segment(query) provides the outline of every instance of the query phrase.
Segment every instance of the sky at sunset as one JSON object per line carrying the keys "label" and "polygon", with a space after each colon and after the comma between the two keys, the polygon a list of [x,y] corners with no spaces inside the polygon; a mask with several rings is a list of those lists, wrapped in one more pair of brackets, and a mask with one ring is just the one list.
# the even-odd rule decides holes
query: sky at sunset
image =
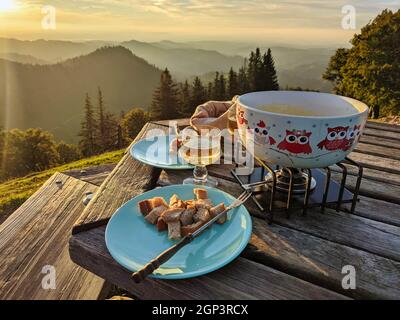
{"label": "sky at sunset", "polygon": [[[46,1],[34,0],[0,0],[0,37],[8,37],[31,40],[40,38],[70,40],[113,40],[117,41],[135,39],[145,41],[156,41],[166,39],[178,41],[215,40],[258,42],[270,41],[278,44],[295,45],[335,45],[347,43],[351,36],[381,11],[386,8],[398,10],[400,1],[384,0],[329,0],[193,0],[50,0]],[[356,10],[356,30],[344,30],[341,25],[343,16],[342,9],[344,5],[352,5]],[[43,30],[42,21],[45,15],[42,11],[44,5],[53,6],[56,10],[56,30]]]}

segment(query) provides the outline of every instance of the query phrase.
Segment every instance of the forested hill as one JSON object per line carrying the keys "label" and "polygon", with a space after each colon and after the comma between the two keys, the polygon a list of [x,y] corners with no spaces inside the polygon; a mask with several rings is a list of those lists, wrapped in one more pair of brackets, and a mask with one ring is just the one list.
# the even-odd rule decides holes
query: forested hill
{"label": "forested hill", "polygon": [[86,93],[95,95],[100,86],[106,99],[105,103],[108,111],[118,115],[123,110],[129,110],[134,106],[146,107],[150,105],[153,93],[159,82],[161,71],[155,67],[149,64],[144,60],[132,54],[128,49],[121,47],[104,47],[90,54],[52,65],[32,65],[0,60],[0,127],[16,128],[40,127],[54,133],[56,138],[61,138],[69,142],[76,142],[81,120],[82,120],[84,100]]}

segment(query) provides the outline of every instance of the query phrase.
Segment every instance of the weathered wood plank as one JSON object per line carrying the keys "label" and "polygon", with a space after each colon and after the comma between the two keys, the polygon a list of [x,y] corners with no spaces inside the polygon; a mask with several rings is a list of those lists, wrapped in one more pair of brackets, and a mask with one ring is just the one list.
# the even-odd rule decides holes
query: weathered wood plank
{"label": "weathered wood plank", "polygon": [[[57,172],[44,185],[0,226],[0,299],[97,299],[105,281],[73,264],[68,255],[68,241],[73,224],[82,212],[84,208],[82,201],[86,192],[96,192],[97,187]],[[47,265],[54,266],[56,273],[56,290],[43,290],[41,283],[44,276],[41,269]],[[62,186],[57,186],[56,181],[62,181]]]}
{"label": "weathered wood plank", "polygon": [[117,164],[105,164],[107,165],[102,165],[90,167],[82,169],[69,170],[62,173],[67,175],[86,182],[99,186],[102,184],[107,177],[113,170]]}
{"label": "weathered wood plank", "polygon": [[400,141],[400,132],[395,132],[386,130],[371,128],[366,127],[363,134],[367,136],[380,137],[391,140]]}
{"label": "weathered wood plank", "polygon": [[[389,181],[380,181],[369,179],[366,177],[362,179],[361,188],[360,186],[359,194],[363,196],[385,201],[393,203],[400,204],[400,199],[399,195],[400,189],[399,183],[393,184]],[[355,189],[357,178],[354,176],[348,175],[346,181],[346,186],[349,190],[354,191]],[[340,182],[341,174],[333,172],[331,177]]]}
{"label": "weathered wood plank", "polygon": [[[95,196],[76,223],[73,229],[73,233],[79,232],[90,226],[100,225],[110,218],[113,213],[124,203],[133,197],[153,188],[154,187],[160,172],[160,170],[142,163],[133,159],[128,151],[123,158],[104,182]],[[161,126],[149,123],[142,130],[137,137],[134,142],[138,141],[153,130],[165,132],[166,128]]]}
{"label": "weathered wood plank", "polygon": [[400,227],[400,205],[371,198],[360,196],[360,200],[356,207],[355,214],[367,218],[385,223],[394,225]]}
{"label": "weathered wood plank", "polygon": [[[314,283],[336,291],[345,293],[354,298],[388,298],[393,299],[400,298],[400,263],[380,256],[381,246],[388,245],[389,251],[385,250],[390,256],[399,254],[398,245],[400,237],[399,228],[392,228],[368,219],[359,218],[351,219],[351,215],[338,214],[332,210],[328,210],[325,215],[313,212],[306,217],[295,215],[289,220],[283,214],[276,214],[276,222],[270,226],[263,220],[253,218],[253,235],[249,246],[245,251],[245,256]],[[341,287],[342,269],[346,265],[354,265],[357,271],[357,290],[346,291]],[[177,184],[181,182],[185,174],[181,172],[164,172],[160,175],[159,185]],[[221,179],[219,188],[234,195],[238,195],[242,192],[238,189],[237,185],[229,181]],[[264,217],[249,200],[246,206],[252,213],[259,217]],[[371,244],[376,246],[372,249],[379,254],[369,253]],[[385,241],[392,237],[397,238],[392,244]],[[395,231],[395,235],[385,233]],[[384,231],[378,229],[384,226]],[[365,240],[365,245],[359,245]],[[375,240],[379,244],[374,244]]]}
{"label": "weathered wood plank", "polygon": [[362,217],[334,211],[327,209],[324,215],[316,210],[310,210],[306,218],[299,215],[293,215],[289,220],[283,215],[276,215],[276,221],[280,224],[292,228],[338,243],[369,252],[394,260],[400,261],[400,252],[399,248],[400,242],[400,227],[390,225]]}
{"label": "weathered wood plank", "polygon": [[391,131],[400,133],[400,126],[395,124],[386,123],[374,121],[368,121],[367,124],[367,128],[368,128]]}
{"label": "weathered wood plank", "polygon": [[360,142],[357,146],[355,150],[355,152],[367,154],[391,159],[400,160],[400,143],[398,148],[399,149],[387,147],[389,146],[376,145]]}
{"label": "weathered wood plank", "polygon": [[390,159],[390,158],[364,154],[356,152],[352,152],[348,157],[353,160],[365,167],[391,173],[398,174],[400,180],[400,160]]}
{"label": "weathered wood plank", "polygon": [[185,280],[165,281],[150,278],[139,284],[134,283],[129,272],[117,264],[108,253],[104,239],[105,227],[100,227],[71,236],[70,245],[70,256],[76,263],[128,291],[141,299],[182,299],[205,300],[236,299],[346,299],[341,295],[280,272],[263,265],[242,258],[238,258],[227,266],[217,271],[204,276]]}
{"label": "weathered wood plank", "polygon": [[[400,175],[393,173],[386,172],[379,169],[372,169],[364,167],[363,172],[363,178],[366,179],[379,182],[392,184],[393,185],[400,186]],[[357,176],[358,172],[356,168],[354,167],[348,167],[348,175]],[[333,168],[332,171],[341,173],[343,171],[339,168]]]}
{"label": "weathered wood plank", "polygon": [[[374,255],[367,252],[322,239],[306,233],[276,224],[268,225],[262,220],[255,218],[253,225],[253,234],[249,245],[244,252],[243,256],[301,278],[305,280],[345,294],[356,299],[400,299],[400,263]],[[343,277],[342,270],[345,265],[355,266],[356,274],[356,290],[344,290],[341,284]]]}
{"label": "weathered wood plank", "polygon": [[360,142],[364,143],[365,144],[380,146],[392,149],[399,150],[400,148],[400,146],[399,141],[395,140],[388,139],[380,137],[368,136],[362,136],[360,140]]}

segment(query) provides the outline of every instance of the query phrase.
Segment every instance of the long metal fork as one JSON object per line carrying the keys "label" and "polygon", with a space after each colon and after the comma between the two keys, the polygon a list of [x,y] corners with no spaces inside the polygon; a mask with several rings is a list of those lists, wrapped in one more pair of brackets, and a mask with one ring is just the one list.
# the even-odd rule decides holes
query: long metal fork
{"label": "long metal fork", "polygon": [[190,243],[203,232],[225,214],[229,211],[240,206],[246,202],[250,197],[252,193],[248,190],[246,190],[230,205],[222,212],[217,215],[200,228],[194,232],[186,236],[176,244],[159,255],[159,256],[152,260],[147,264],[140,270],[132,274],[132,276],[135,282],[139,283],[144,280],[147,276],[151,274],[163,264],[169,260],[181,249],[185,246]]}

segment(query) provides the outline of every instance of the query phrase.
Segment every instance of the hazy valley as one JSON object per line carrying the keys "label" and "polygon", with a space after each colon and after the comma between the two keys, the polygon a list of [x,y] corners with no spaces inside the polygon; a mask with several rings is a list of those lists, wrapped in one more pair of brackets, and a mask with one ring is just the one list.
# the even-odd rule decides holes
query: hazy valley
{"label": "hazy valley", "polygon": [[[134,40],[120,43],[97,41],[78,42],[37,40],[33,41],[24,41],[12,39],[0,39],[0,125],[9,128],[41,127],[54,133],[56,138],[72,142],[76,142],[83,111],[82,107],[86,92],[94,96],[98,87],[103,90],[108,110],[118,115],[122,110],[128,110],[134,106],[147,109],[151,103],[152,95],[159,82],[160,70],[168,67],[176,81],[192,80],[197,75],[206,83],[212,79],[216,71],[227,73],[231,67],[238,70],[243,64],[250,51],[255,49],[256,44],[236,43],[217,41],[202,41],[182,43],[165,41],[147,43]],[[275,62],[281,87],[299,87],[322,91],[331,91],[331,84],[321,80],[321,76],[334,50],[322,48],[303,49],[282,47],[271,47]],[[121,47],[109,47],[96,51],[102,47],[117,45]],[[266,50],[267,46],[261,46],[261,50]]]}

